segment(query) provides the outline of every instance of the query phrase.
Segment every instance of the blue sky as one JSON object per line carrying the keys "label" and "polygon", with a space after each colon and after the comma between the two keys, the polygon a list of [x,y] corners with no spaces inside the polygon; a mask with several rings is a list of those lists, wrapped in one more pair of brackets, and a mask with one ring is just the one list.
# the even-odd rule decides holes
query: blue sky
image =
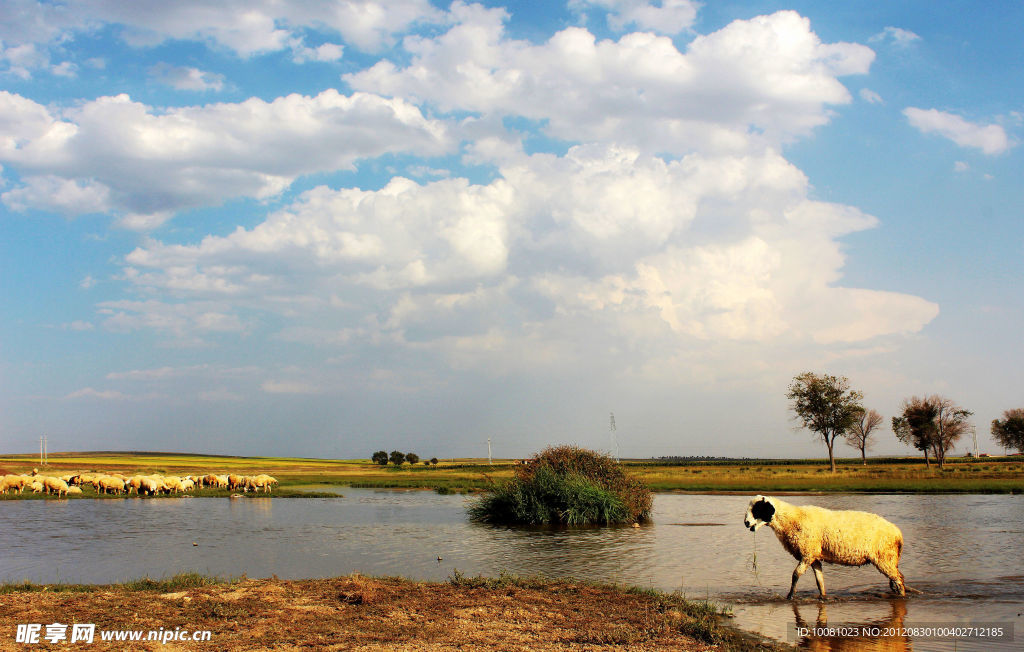
{"label": "blue sky", "polygon": [[[1024,131],[1020,3],[825,3],[572,0],[566,3],[431,3],[426,0],[200,3],[4,0],[0,16],[0,451],[31,453],[44,433],[52,450],[173,450],[211,453],[359,457],[384,447],[440,456],[484,455],[488,436],[498,456],[524,456],[557,442],[609,449],[608,415],[614,411],[622,455],[824,455],[791,421],[784,395],[791,377],[806,370],[845,375],[887,419],[907,396],[941,393],[974,411],[981,448],[993,452],[988,423],[1022,403],[1022,167],[1020,140]],[[878,437],[877,454],[907,453],[886,428]]]}

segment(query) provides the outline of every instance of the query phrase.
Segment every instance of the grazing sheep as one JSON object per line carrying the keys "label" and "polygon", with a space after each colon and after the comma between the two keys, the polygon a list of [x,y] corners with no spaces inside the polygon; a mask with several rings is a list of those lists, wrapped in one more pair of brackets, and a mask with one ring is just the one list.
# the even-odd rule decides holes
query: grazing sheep
{"label": "grazing sheep", "polygon": [[43,492],[44,488],[43,483],[38,480],[33,480],[29,486],[30,490],[34,493],[39,493]]}
{"label": "grazing sheep", "polygon": [[196,485],[194,481],[190,476],[180,481],[181,483],[182,491],[190,491],[194,489]]}
{"label": "grazing sheep", "polygon": [[69,488],[66,482],[59,478],[55,477],[44,477],[42,481],[43,486],[46,493],[57,493],[59,499],[62,494],[66,496]]}
{"label": "grazing sheep", "polygon": [[78,486],[69,486],[67,493],[68,495],[75,494],[83,494],[82,489]]}
{"label": "grazing sheep", "polygon": [[903,543],[902,534],[898,527],[876,514],[857,511],[836,511],[814,506],[796,506],[774,498],[759,495],[750,500],[743,524],[753,532],[765,525],[771,527],[782,544],[799,562],[793,573],[791,587],[786,599],[792,598],[798,580],[808,567],[812,567],[821,598],[826,594],[821,562],[858,566],[870,563],[890,580],[890,589],[904,597],[906,589],[903,574],[897,569]]}
{"label": "grazing sheep", "polygon": [[162,483],[153,477],[141,477],[138,488],[137,488],[139,495],[154,495],[161,490]]}
{"label": "grazing sheep", "polygon": [[274,478],[266,474],[260,474],[252,478],[252,485],[255,491],[261,489],[265,492],[271,492],[273,485],[279,482]]}
{"label": "grazing sheep", "polygon": [[173,476],[164,477],[164,490],[170,493],[177,493],[184,490],[181,479]]}
{"label": "grazing sheep", "polygon": [[234,474],[228,474],[228,489],[233,490],[243,487],[245,482],[245,477],[240,475]]}
{"label": "grazing sheep", "polygon": [[105,494],[112,490],[114,493],[119,494],[125,490],[125,481],[114,476],[106,476],[99,478],[97,483],[98,489]]}
{"label": "grazing sheep", "polygon": [[144,476],[140,475],[133,475],[126,483],[126,493],[131,494],[133,490],[138,494]]}
{"label": "grazing sheep", "polygon": [[7,490],[16,490],[19,494],[23,491],[26,481],[23,476],[10,474],[0,479],[0,488],[2,488],[2,492],[6,494]]}
{"label": "grazing sheep", "polygon": [[216,481],[215,486],[218,488],[229,488],[229,475],[216,475],[215,477]]}

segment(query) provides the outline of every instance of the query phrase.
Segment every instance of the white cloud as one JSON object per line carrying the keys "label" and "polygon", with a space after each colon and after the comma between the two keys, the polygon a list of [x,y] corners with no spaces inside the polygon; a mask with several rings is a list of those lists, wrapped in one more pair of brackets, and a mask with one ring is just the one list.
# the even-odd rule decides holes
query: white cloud
{"label": "white cloud", "polygon": [[963,161],[956,161],[954,164],[954,171],[959,173],[960,172],[965,172],[970,168],[969,164]]}
{"label": "white cloud", "polygon": [[[876,220],[850,207],[811,201],[806,177],[771,149],[756,155],[691,155],[669,162],[627,147],[590,145],[574,147],[564,156],[524,154],[503,164],[500,177],[483,186],[452,178],[423,184],[397,178],[380,191],[314,189],[255,227],[190,245],[145,244],[126,257],[126,276],[143,291],[173,290],[202,304],[211,300],[286,315],[290,325],[279,335],[285,339],[345,348],[367,345],[447,356],[454,365],[526,365],[520,346],[536,351],[534,362],[571,360],[579,343],[568,344],[575,324],[586,324],[587,337],[605,346],[619,338],[652,355],[673,351],[680,355],[710,341],[805,343],[824,346],[916,332],[937,315],[937,306],[914,296],[840,286],[844,258],[835,238],[873,226]],[[318,309],[296,314],[278,299],[285,296]],[[334,305],[339,292],[347,301]]]}
{"label": "white cloud", "polygon": [[224,85],[224,75],[202,71],[194,67],[182,66],[174,66],[165,63],[161,63],[150,68],[149,73],[152,78],[159,82],[180,90],[198,91],[221,90]]}
{"label": "white cloud", "polygon": [[295,63],[304,63],[309,61],[326,62],[330,62],[339,60],[343,57],[344,47],[338,44],[326,43],[314,48],[309,47],[300,42],[295,42],[292,48],[293,55],[292,58]]}
{"label": "white cloud", "polygon": [[33,208],[60,213],[69,216],[104,212],[110,209],[110,190],[103,184],[90,179],[72,180],[50,175],[25,177],[22,185],[0,195],[4,204],[17,211]]}
{"label": "white cloud", "polygon": [[132,397],[121,392],[113,390],[97,390],[90,387],[86,387],[72,392],[65,396],[66,399],[92,398],[104,400],[115,400],[119,401],[128,400]]}
{"label": "white cloud", "polygon": [[[17,48],[27,45],[44,49],[106,25],[120,25],[120,35],[130,44],[139,47],[154,46],[168,40],[195,40],[230,50],[242,57],[290,49],[309,30],[338,36],[363,51],[376,51],[416,24],[436,22],[443,19],[442,13],[425,0],[333,0],[312,3],[301,0],[224,0],[214,3],[198,0],[181,0],[171,3],[154,0],[123,2],[119,0],[70,0],[57,4],[33,2],[29,0],[11,0],[0,5],[0,40]],[[24,67],[26,73],[43,64]]]}
{"label": "white cloud", "polygon": [[[215,205],[233,197],[274,197],[302,174],[350,168],[358,159],[375,157],[392,151],[429,155],[442,154],[452,146],[445,124],[425,118],[418,108],[404,101],[359,92],[347,97],[329,89],[315,96],[290,95],[268,102],[254,97],[240,103],[173,108],[158,112],[123,95],[99,98],[58,114],[26,98],[0,90],[0,161],[16,166],[29,181],[3,195],[6,202],[14,208],[38,207],[71,213],[79,203],[85,211],[108,210],[119,211],[124,227],[144,229],[159,225],[182,208]],[[46,194],[55,187],[61,191],[56,196]]]}
{"label": "white cloud", "polygon": [[691,0],[659,0],[655,2],[650,0],[570,0],[569,6],[579,12],[590,7],[598,7],[607,11],[607,22],[612,29],[622,31],[629,27],[634,26],[641,30],[649,30],[665,34],[676,34],[692,27],[701,3]]}
{"label": "white cloud", "polygon": [[951,140],[959,146],[979,149],[984,153],[990,155],[1003,153],[1010,148],[1010,142],[1003,127],[995,124],[983,125],[974,124],[957,115],[933,109],[924,109],[909,107],[902,111],[912,126],[924,133],[936,133]]}
{"label": "white cloud", "polygon": [[210,302],[196,301],[185,303],[169,303],[152,299],[144,301],[123,300],[98,303],[98,312],[103,318],[103,327],[111,331],[124,333],[141,330],[151,330],[168,335],[185,344],[200,345],[204,343],[202,338],[215,333],[241,333],[247,330],[241,319],[230,307]]}
{"label": "white cloud", "polygon": [[921,40],[920,36],[913,32],[905,29],[891,26],[886,26],[881,33],[876,34],[869,39],[870,42],[881,42],[890,41],[898,47],[904,48],[917,41]]}
{"label": "white cloud", "polygon": [[344,76],[357,89],[425,101],[445,111],[472,111],[490,115],[515,115],[545,122],[548,135],[571,141],[610,141],[637,145],[649,151],[683,153],[698,149],[745,150],[754,140],[776,143],[801,135],[829,120],[827,105],[849,103],[850,95],[837,76],[867,73],[875,53],[861,45],[847,43],[823,44],[811,30],[808,20],[789,10],[748,20],[737,20],[717,32],[694,39],[684,54],[667,38],[648,33],[629,33],[617,41],[598,41],[584,28],[567,28],[540,45],[509,39],[504,32],[505,11],[455,3],[452,7],[453,28],[435,39],[411,37],[404,40],[413,60],[403,68],[385,60],[364,71]]}
{"label": "white cloud", "polygon": [[860,98],[870,104],[884,104],[883,98],[877,93],[867,88],[864,88],[859,91]]}
{"label": "white cloud", "polygon": [[306,382],[289,380],[279,381],[268,380],[261,384],[261,389],[265,392],[271,394],[284,394],[313,395],[323,393],[324,388]]}

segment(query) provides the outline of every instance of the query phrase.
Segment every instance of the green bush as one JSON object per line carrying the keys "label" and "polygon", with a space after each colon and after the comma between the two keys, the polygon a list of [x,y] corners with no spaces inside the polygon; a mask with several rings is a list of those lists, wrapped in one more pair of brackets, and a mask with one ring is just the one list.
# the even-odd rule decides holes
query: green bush
{"label": "green bush", "polygon": [[628,523],[648,520],[652,502],[651,492],[642,482],[625,474],[620,466],[608,456],[572,446],[551,447],[534,457],[526,466],[518,467],[509,481],[491,488],[468,508],[471,520],[484,523],[545,525],[549,524],[578,525]]}

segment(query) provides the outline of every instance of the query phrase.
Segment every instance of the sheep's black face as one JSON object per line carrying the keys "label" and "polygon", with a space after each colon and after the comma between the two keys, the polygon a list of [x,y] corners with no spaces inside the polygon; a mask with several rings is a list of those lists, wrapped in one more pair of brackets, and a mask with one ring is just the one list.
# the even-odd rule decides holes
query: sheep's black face
{"label": "sheep's black face", "polygon": [[774,515],[775,511],[774,505],[766,498],[762,496],[756,496],[750,503],[746,514],[744,518],[744,524],[752,533],[762,526],[769,523]]}

